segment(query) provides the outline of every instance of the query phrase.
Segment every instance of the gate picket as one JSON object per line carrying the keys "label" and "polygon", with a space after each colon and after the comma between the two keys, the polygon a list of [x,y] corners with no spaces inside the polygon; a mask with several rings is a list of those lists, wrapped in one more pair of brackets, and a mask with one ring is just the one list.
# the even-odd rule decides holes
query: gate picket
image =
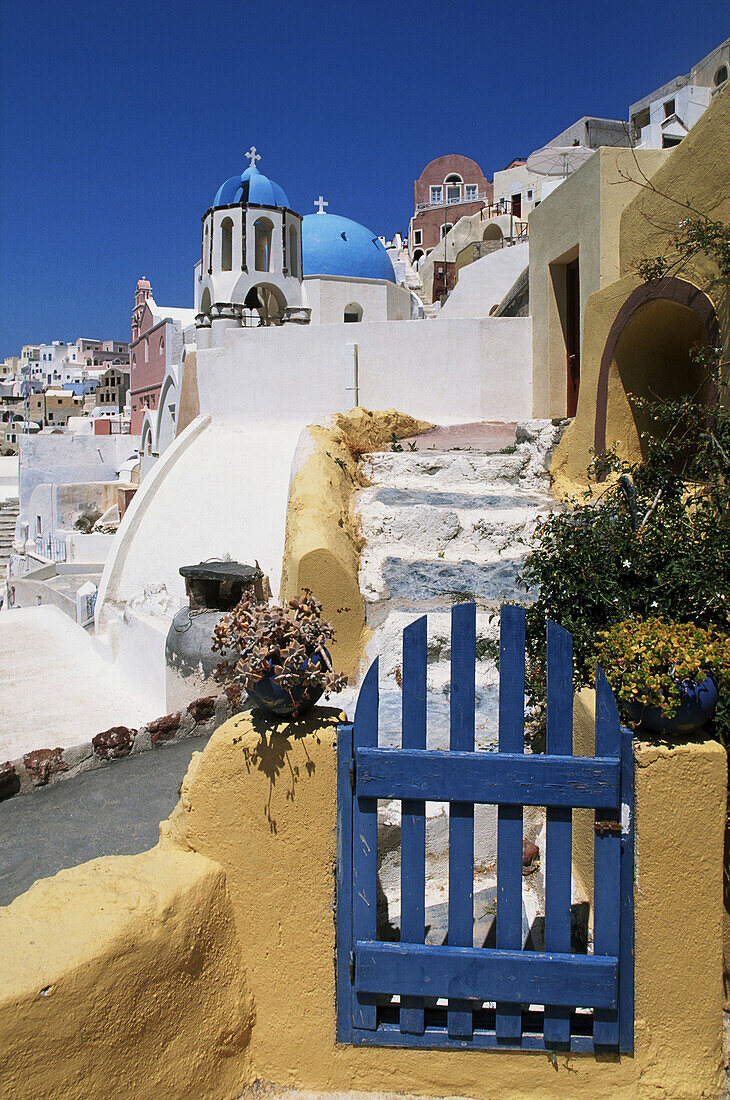
{"label": "gate picket", "polygon": [[[606,955],[618,957],[620,949],[620,861],[621,857],[620,806],[616,806],[615,812],[609,815],[604,811],[596,811],[596,832],[594,844],[594,956]],[[621,734],[618,709],[610,686],[601,668],[596,668],[596,699],[595,752],[597,756],[620,758]],[[617,1048],[619,1041],[619,1014],[617,1009],[595,1009],[594,1014],[594,1044],[596,1048]],[[615,821],[617,832],[599,825],[600,821]]]}
{"label": "gate picket", "polygon": [[[546,811],[545,938],[545,951],[571,953],[572,825],[572,809],[548,807]],[[547,754],[573,755],[573,683],[572,636],[552,621],[547,622],[547,713],[546,750]],[[563,1007],[545,1005],[544,1038],[547,1047],[562,1047],[570,1044],[570,1010]]]}
{"label": "gate picket", "polygon": [[[401,942],[423,945],[425,938],[425,801],[408,799],[401,802],[401,909],[400,936]],[[402,749],[426,749],[427,637],[427,620],[425,616],[408,625],[403,632],[402,697]],[[423,999],[404,995],[401,999],[400,1032],[418,1035],[425,1033]]]}
{"label": "gate picket", "polygon": [[[354,940],[377,940],[377,799],[357,796],[353,800],[353,825],[352,838],[353,848],[352,903]],[[364,746],[378,747],[378,659],[376,658],[365,677],[359,694],[353,727],[353,752]],[[371,1030],[375,1029],[377,1021],[376,999],[372,994],[356,992],[353,1004],[353,1026]]]}
{"label": "gate picket", "polygon": [[[451,613],[451,683],[450,706],[450,750],[473,752],[475,728],[475,682],[476,604],[453,605]],[[448,905],[448,946],[473,947],[473,903],[474,803],[451,802],[449,814],[449,882]],[[450,999],[446,1018],[449,1037],[471,1038],[473,1030],[472,1006],[469,1001]]]}
{"label": "gate picket", "polygon": [[[504,804],[498,806],[496,945],[499,949],[522,950],[522,876],[523,806],[515,804]],[[502,609],[500,629],[499,753],[522,754],[524,749],[525,633],[525,611],[520,607],[506,606]],[[507,1043],[520,1040],[522,1032],[522,1004],[497,1003],[495,1027],[497,1039]]]}

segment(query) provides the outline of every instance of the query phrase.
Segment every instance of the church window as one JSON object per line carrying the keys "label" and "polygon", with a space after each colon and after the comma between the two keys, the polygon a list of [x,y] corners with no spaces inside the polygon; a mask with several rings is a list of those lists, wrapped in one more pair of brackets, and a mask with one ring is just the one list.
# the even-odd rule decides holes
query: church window
{"label": "church window", "polygon": [[226,217],[221,224],[221,270],[228,271],[232,270],[233,230],[233,223],[230,217]]}
{"label": "church window", "polygon": [[441,186],[430,186],[430,199],[431,203],[439,203],[442,201],[442,197],[443,191]]}
{"label": "church window", "polygon": [[267,218],[259,218],[254,225],[255,249],[255,270],[267,272],[271,270],[271,249],[273,225]]}
{"label": "church window", "polygon": [[363,311],[361,306],[356,303],[350,303],[345,307],[344,314],[344,323],[356,323],[362,320]]}
{"label": "church window", "polygon": [[299,278],[298,236],[296,227],[292,225],[289,229],[289,269],[292,277]]}

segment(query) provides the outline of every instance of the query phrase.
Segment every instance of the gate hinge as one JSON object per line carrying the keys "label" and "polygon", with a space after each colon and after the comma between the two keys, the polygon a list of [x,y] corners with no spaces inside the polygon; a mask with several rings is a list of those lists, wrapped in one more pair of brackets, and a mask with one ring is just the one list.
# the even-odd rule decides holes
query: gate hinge
{"label": "gate hinge", "polygon": [[353,758],[349,764],[349,770],[350,784],[353,791],[355,790],[355,759]]}
{"label": "gate hinge", "polygon": [[621,823],[616,820],[601,820],[595,822],[595,833],[600,836],[613,835],[621,836],[622,832]]}
{"label": "gate hinge", "polygon": [[349,976],[351,983],[354,983],[355,975],[355,954],[352,950],[349,955]]}

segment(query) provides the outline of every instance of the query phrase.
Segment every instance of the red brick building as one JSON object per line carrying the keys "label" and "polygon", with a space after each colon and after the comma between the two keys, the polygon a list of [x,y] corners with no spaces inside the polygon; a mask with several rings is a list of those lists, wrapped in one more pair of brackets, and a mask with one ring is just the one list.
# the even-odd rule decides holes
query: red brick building
{"label": "red brick building", "polygon": [[492,202],[493,192],[492,183],[487,180],[478,164],[470,158],[457,154],[448,154],[432,160],[414,183],[414,212],[409,226],[408,249],[411,259],[415,261],[428,253],[461,217],[475,213]]}

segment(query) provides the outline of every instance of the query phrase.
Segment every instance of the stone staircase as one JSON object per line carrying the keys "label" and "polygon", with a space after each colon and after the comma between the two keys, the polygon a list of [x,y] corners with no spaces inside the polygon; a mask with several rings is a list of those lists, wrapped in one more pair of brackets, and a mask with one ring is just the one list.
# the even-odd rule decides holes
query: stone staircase
{"label": "stone staircase", "polygon": [[[380,662],[380,745],[394,747],[400,744],[402,629],[421,615],[428,614],[428,749],[447,749],[449,744],[450,614],[452,604],[474,600],[477,604],[476,751],[495,751],[498,737],[498,672],[486,653],[487,643],[498,639],[500,604],[525,597],[515,582],[536,524],[559,505],[548,493],[547,460],[562,431],[550,421],[534,421],[517,426],[514,454],[481,453],[467,449],[382,452],[364,456],[362,472],[372,484],[357,494],[356,504],[366,545],[361,556],[360,581],[371,636],[367,646],[365,668],[377,656]],[[379,805],[379,874],[389,921],[397,923],[400,905],[399,862],[400,802]],[[431,909],[443,903],[448,879],[448,804],[427,803],[427,904]],[[493,890],[496,853],[496,813],[493,807],[478,807],[475,816],[475,894]],[[539,873],[524,893],[526,927],[540,908],[542,889]],[[525,811],[525,838],[534,842],[542,827],[542,815]],[[357,692],[355,687],[337,699],[352,718]]]}
{"label": "stone staircase", "polygon": [[19,502],[17,498],[8,498],[0,503],[0,578],[4,578],[9,560],[13,550],[13,542],[19,511]]}

